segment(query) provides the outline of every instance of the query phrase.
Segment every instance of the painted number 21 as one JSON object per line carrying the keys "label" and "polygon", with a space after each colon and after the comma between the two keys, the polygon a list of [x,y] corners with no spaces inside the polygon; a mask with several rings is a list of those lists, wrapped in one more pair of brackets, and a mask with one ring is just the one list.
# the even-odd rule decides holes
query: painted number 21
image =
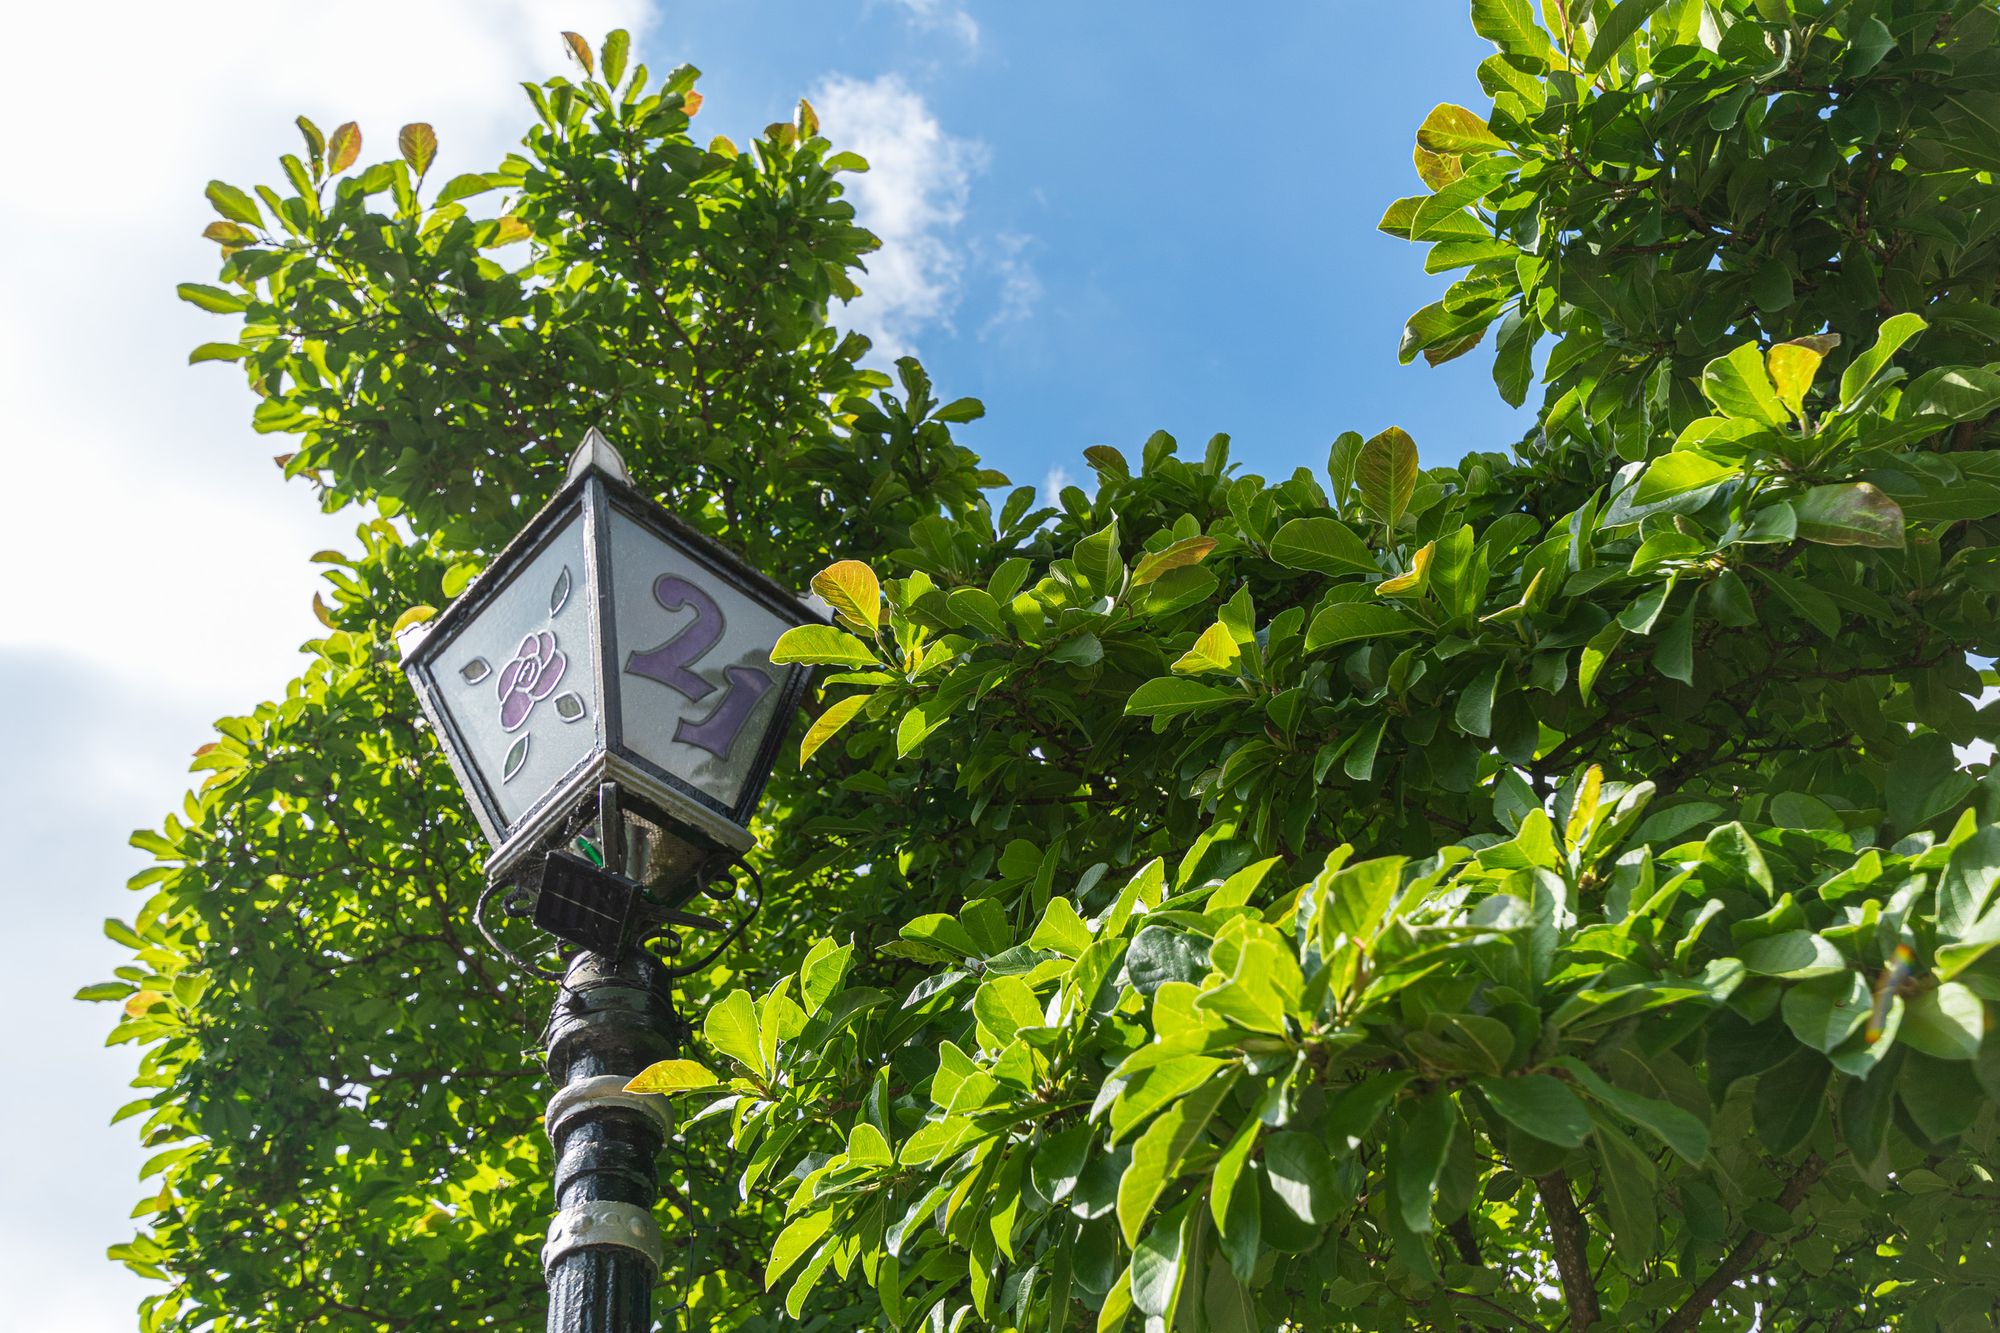
{"label": "painted number 21", "polygon": [[[722,640],[727,626],[721,607],[704,591],[679,575],[662,575],[654,582],[653,595],[662,608],[672,613],[692,608],[695,616],[677,634],[655,648],[630,654],[625,671],[656,681],[695,703],[707,698],[718,687],[693,669]],[[775,686],[769,675],[758,668],[732,664],[723,669],[726,685],[720,699],[702,720],[681,719],[676,727],[674,740],[703,749],[725,761],[759,702]]]}

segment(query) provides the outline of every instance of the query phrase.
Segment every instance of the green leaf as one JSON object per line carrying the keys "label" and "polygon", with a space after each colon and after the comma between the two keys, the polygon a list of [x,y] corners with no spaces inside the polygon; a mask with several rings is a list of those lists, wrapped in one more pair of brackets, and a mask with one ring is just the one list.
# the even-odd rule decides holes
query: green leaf
{"label": "green leaf", "polygon": [[205,190],[206,197],[219,214],[226,219],[254,228],[263,228],[264,220],[255,200],[238,188],[220,180],[211,180]]}
{"label": "green leaf", "polygon": [[831,1228],[833,1216],[829,1209],[807,1213],[792,1220],[779,1234],[773,1244],[766,1264],[764,1278],[767,1291],[810,1250],[818,1244]]}
{"label": "green leaf", "polygon": [[1767,373],[1765,361],[1755,343],[1743,343],[1726,355],[1708,363],[1702,375],[1702,391],[1719,411],[1729,417],[1748,418],[1773,427],[1784,425],[1789,418]]}
{"label": "green leaf", "polygon": [[1691,602],[1686,610],[1675,618],[1661,635],[1653,656],[1654,668],[1663,675],[1692,686],[1694,673],[1693,634],[1695,622],[1695,606]]}
{"label": "green leaf", "polygon": [[1392,532],[1406,511],[1414,493],[1419,463],[1417,447],[1409,435],[1399,427],[1392,426],[1367,440],[1362,446],[1355,460],[1355,481],[1361,501],[1375,518]]}
{"label": "green leaf", "polygon": [[1672,1102],[1645,1096],[1610,1083],[1581,1061],[1571,1057],[1563,1057],[1557,1062],[1574,1077],[1592,1097],[1652,1134],[1691,1165],[1699,1167],[1705,1163],[1710,1149],[1709,1129],[1699,1117]]}
{"label": "green leaf", "polygon": [[1665,4],[1667,0],[1620,0],[1607,16],[1602,19],[1592,40],[1584,68],[1587,74],[1594,74],[1605,67],[1619,50],[1639,31],[1653,14]]}
{"label": "green leaf", "polygon": [[1831,1052],[1861,1028],[1873,1007],[1870,988],[1858,973],[1844,971],[1809,979],[1786,989],[1780,1009],[1786,1025],[1801,1043],[1821,1052]]}
{"label": "green leaf", "polygon": [[190,365],[211,361],[233,361],[242,359],[248,355],[249,349],[237,343],[226,343],[212,342],[199,345],[189,354],[188,361]]}
{"label": "green leaf", "polygon": [[1419,1097],[1411,1108],[1392,1119],[1388,1150],[1390,1185],[1393,1199],[1406,1229],[1419,1235],[1429,1232],[1438,1176],[1442,1170],[1458,1116],[1447,1094],[1439,1090]]}
{"label": "green leaf", "polygon": [[781,635],[771,652],[771,662],[778,664],[798,663],[852,667],[875,667],[880,665],[873,650],[860,638],[830,626],[807,625],[791,628]]}
{"label": "green leaf", "polygon": [[1058,896],[1050,899],[1037,926],[1028,941],[1030,947],[1055,952],[1071,958],[1078,958],[1094,942],[1090,930],[1068,898]]}
{"label": "green leaf", "polygon": [[749,992],[740,988],[731,991],[721,1002],[712,1006],[704,1020],[703,1035],[708,1044],[720,1053],[763,1076],[770,1074],[763,1062],[755,1004]]}
{"label": "green leaf", "polygon": [[1905,547],[1904,515],[1898,503],[1867,481],[1817,486],[1792,503],[1798,536],[1821,544],[1896,549]]}
{"label": "green leaf", "polygon": [[865,705],[871,696],[866,694],[857,694],[843,698],[825,708],[814,720],[801,741],[798,763],[802,766],[846,725]]}
{"label": "green leaf", "polygon": [[1030,1164],[1030,1178],[1036,1190],[1050,1202],[1061,1203],[1071,1195],[1082,1173],[1095,1133],[1094,1127],[1088,1124],[1079,1124],[1048,1137],[1037,1146]]}
{"label": "green leaf", "polygon": [[1656,1194],[1657,1173],[1651,1160],[1616,1128],[1600,1125],[1592,1135],[1602,1166],[1596,1175],[1604,1192],[1615,1250],[1624,1264],[1635,1270],[1653,1257],[1658,1247],[1658,1224],[1659,1206]]}
{"label": "green leaf", "polygon": [[1391,607],[1352,602],[1332,604],[1314,616],[1306,634],[1306,649],[1312,651],[1362,639],[1407,633],[1422,628],[1418,622]]}
{"label": "green leaf", "polygon": [[1562,1081],[1548,1075],[1532,1074],[1508,1078],[1484,1077],[1472,1081],[1498,1113],[1535,1138],[1567,1148],[1580,1147],[1591,1132],[1592,1123],[1584,1105]]}
{"label": "green leaf", "polygon": [[669,1059],[649,1066],[626,1083],[626,1092],[668,1094],[717,1086],[720,1081],[716,1075],[698,1062],[684,1059]]}
{"label": "green leaf", "polygon": [[176,291],[180,298],[212,313],[230,314],[243,312],[248,304],[244,297],[210,285],[191,283],[182,283],[177,285]]}
{"label": "green leaf", "polygon": [[1288,520],[1271,541],[1271,558],[1288,568],[1303,569],[1329,574],[1356,572],[1366,574],[1378,573],[1380,567],[1364,541],[1343,523],[1331,518],[1311,517]]}
{"label": "green leaf", "polygon": [[1715,485],[1737,474],[1738,468],[1690,450],[1675,450],[1654,460],[1640,477],[1632,495],[1631,505],[1642,506],[1656,503]]}
{"label": "green leaf", "polygon": [[1184,1220],[1194,1202],[1191,1196],[1163,1214],[1156,1225],[1134,1249],[1130,1266],[1132,1303],[1141,1313],[1151,1317],[1149,1323],[1161,1320],[1175,1307],[1183,1284]]}
{"label": "green leaf", "polygon": [[1127,700],[1124,711],[1128,715],[1167,717],[1225,703],[1241,701],[1242,695],[1236,691],[1220,689],[1188,680],[1164,677],[1144,682]]}
{"label": "green leaf", "polygon": [[1767,356],[1767,369],[1780,399],[1794,416],[1802,416],[1804,396],[1810,389],[1824,354],[1818,345],[1808,340],[1794,340],[1773,346]]}
{"label": "green leaf", "polygon": [[1479,675],[1461,691],[1454,709],[1454,721],[1459,730],[1468,735],[1484,738],[1491,734],[1492,712],[1497,694],[1500,666],[1496,665]]}
{"label": "green leaf", "polygon": [[1342,1199],[1329,1151],[1317,1136],[1295,1131],[1285,1131],[1264,1135],[1262,1159],[1267,1181],[1278,1203],[1302,1225],[1310,1227],[1330,1222]]}
{"label": "green leaf", "polygon": [[1009,629],[996,599],[984,589],[975,587],[963,587],[952,590],[946,597],[947,610],[954,619],[974,627],[996,638],[1007,637]]}
{"label": "green leaf", "polygon": [[1134,1145],[1131,1160],[1120,1180],[1115,1213],[1127,1244],[1134,1246],[1160,1194],[1178,1173],[1182,1160],[1200,1137],[1222,1099],[1235,1083],[1233,1073],[1213,1077],[1166,1108]]}
{"label": "green leaf", "polygon": [[1959,982],[1944,982],[1933,989],[1919,993],[1908,1000],[1898,1038],[1904,1044],[1929,1056],[1945,1061],[1970,1061],[1978,1057],[1986,1027],[1984,1005],[1979,995]]}
{"label": "green leaf", "polygon": [[1754,974],[1793,978],[1807,978],[1847,972],[1850,967],[1837,948],[1816,934],[1805,930],[1794,930],[1747,942],[1741,947],[1740,956],[1746,969]]}
{"label": "green leaf", "polygon": [[1233,670],[1241,655],[1236,639],[1227,626],[1218,622],[1203,632],[1186,652],[1172,664],[1170,669],[1178,675],[1190,675]]}
{"label": "green leaf", "polygon": [[630,45],[629,33],[623,28],[611,30],[600,47],[601,63],[606,84],[615,88],[622,82]]}
{"label": "green leaf", "polygon": [[1133,570],[1132,581],[1134,587],[1142,587],[1152,583],[1170,571],[1191,566],[1205,559],[1218,544],[1214,538],[1197,536],[1178,540],[1163,549],[1143,555]]}
{"label": "green leaf", "polygon": [[1387,713],[1380,713],[1361,730],[1343,757],[1343,772],[1350,778],[1358,782],[1365,782],[1371,779],[1375,762],[1388,720]]}
{"label": "green leaf", "polygon": [[1417,133],[1417,144],[1428,152],[1447,155],[1482,154],[1507,148],[1507,144],[1492,132],[1485,119],[1464,107],[1446,103],[1436,106],[1423,121]]}
{"label": "green leaf", "polygon": [[1124,577],[1125,568],[1120,555],[1118,524],[1115,520],[1101,530],[1082,539],[1075,546],[1072,557],[1079,572],[1088,582],[1092,590],[1100,596],[1110,596],[1118,593]]}
{"label": "green leaf", "polygon": [[1878,330],[1876,342],[1866,351],[1856,356],[1843,373],[1840,386],[1842,407],[1853,405],[1884,370],[1896,353],[1908,340],[1929,326],[1921,316],[1907,312],[1892,316],[1883,322]]}
{"label": "green leaf", "polygon": [[1475,32],[1493,43],[1501,52],[1534,60],[1546,58],[1551,52],[1550,38],[1536,23],[1530,0],[1471,0],[1471,19]]}

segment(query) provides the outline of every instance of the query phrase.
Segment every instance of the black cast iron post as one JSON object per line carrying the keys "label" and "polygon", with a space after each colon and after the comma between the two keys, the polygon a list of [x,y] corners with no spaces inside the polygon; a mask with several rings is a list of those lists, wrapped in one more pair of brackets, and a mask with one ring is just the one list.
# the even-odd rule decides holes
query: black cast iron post
{"label": "black cast iron post", "polygon": [[663,1262],[662,1238],[652,1210],[659,1193],[656,1159],[672,1129],[666,1097],[628,1093],[623,1086],[634,1074],[674,1053],[687,1029],[674,1010],[666,967],[640,949],[632,949],[620,958],[584,951],[570,963],[545,1033],[547,1067],[556,1086],[544,1120],[555,1151],[555,1199],[558,1210],[543,1251],[550,1333],[652,1333],[651,1291]]}

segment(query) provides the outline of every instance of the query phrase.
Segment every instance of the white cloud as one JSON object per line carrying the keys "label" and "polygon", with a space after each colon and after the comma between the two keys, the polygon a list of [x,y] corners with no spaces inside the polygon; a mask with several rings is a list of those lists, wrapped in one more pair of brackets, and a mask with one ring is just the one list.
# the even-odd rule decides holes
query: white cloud
{"label": "white cloud", "polygon": [[991,267],[998,279],[997,308],[981,328],[981,338],[1007,325],[1024,322],[1031,317],[1043,294],[1043,285],[1027,253],[1033,242],[1033,237],[1019,233],[1004,233],[997,237],[996,252],[991,259]]}
{"label": "white cloud", "polygon": [[880,237],[883,247],[866,258],[868,272],[859,278],[864,295],[846,307],[845,322],[871,338],[882,360],[909,353],[916,335],[929,327],[949,327],[962,287],[966,259],[958,239],[974,174],[985,165],[985,148],[977,142],[947,134],[923,97],[892,74],[867,81],[837,75],[822,82],[811,95],[828,138],[861,154],[871,164],[868,173],[847,178],[846,186],[861,223]]}
{"label": "white cloud", "polygon": [[431,0],[271,6],[249,22],[228,8],[113,0],[87,11],[47,5],[10,13],[15,101],[51,111],[42,128],[10,143],[10,167],[35,188],[11,192],[0,218],[0,248],[13,258],[0,314],[0,462],[0,567],[7,571],[7,614],[0,622],[0,680],[9,780],[0,780],[0,837],[14,853],[3,887],[33,948],[0,977],[0,1009],[20,1017],[22,1067],[53,1071],[52,1093],[0,1100],[0,1140],[41,1149],[0,1161],[0,1326],[49,1333],[115,1333],[132,1328],[136,1302],[155,1287],[105,1260],[104,1246],[132,1235],[129,1205],[140,1193],[135,1122],[106,1127],[132,1069],[133,1047],[102,1048],[110,1014],[68,1001],[78,985],[107,976],[122,954],[97,933],[102,917],[136,910],[122,882],[144,859],[124,845],[129,830],[170,808],[211,719],[274,696],[302,665],[295,646],[321,631],[309,608],[319,575],[305,557],[320,546],[350,546],[358,514],[326,519],[303,484],[285,484],[269,458],[290,442],[250,431],[251,400],[235,367],[183,364],[192,345],[229,336],[231,322],[175,301],[175,282],[212,280],[217,251],[198,235],[213,216],[201,193],[210,177],[245,185],[278,177],[277,154],[300,150],[292,117],[361,123],[365,158],[388,155],[400,124],[428,120],[441,138],[436,179],[497,161],[532,115],[518,82],[566,70],[559,31],[649,27],[649,0]]}
{"label": "white cloud", "polygon": [[942,0],[894,0],[895,4],[903,10],[912,24],[925,31],[939,31],[948,33],[968,49],[976,48],[980,42],[981,31],[975,19],[959,5]]}
{"label": "white cloud", "polygon": [[1037,507],[1060,507],[1060,494],[1063,489],[1071,484],[1071,477],[1066,467],[1059,465],[1048,470],[1039,487],[1037,498]]}

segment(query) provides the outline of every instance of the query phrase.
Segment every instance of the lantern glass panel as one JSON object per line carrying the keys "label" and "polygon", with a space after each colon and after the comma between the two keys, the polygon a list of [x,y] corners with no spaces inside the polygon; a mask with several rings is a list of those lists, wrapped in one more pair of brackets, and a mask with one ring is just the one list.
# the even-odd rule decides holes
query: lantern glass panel
{"label": "lantern glass panel", "polygon": [[761,775],[766,740],[781,708],[793,706],[785,686],[788,670],[770,663],[771,645],[800,617],[783,617],[727,577],[666,540],[614,504],[608,526],[610,597],[608,660],[617,674],[618,736],[629,756],[685,784],[724,811],[733,811]]}
{"label": "lantern glass panel", "polygon": [[580,511],[553,531],[551,539],[499,588],[438,653],[435,664],[436,699],[457,735],[461,760],[474,767],[504,822],[501,837],[599,747],[600,707],[586,566],[584,517]]}

